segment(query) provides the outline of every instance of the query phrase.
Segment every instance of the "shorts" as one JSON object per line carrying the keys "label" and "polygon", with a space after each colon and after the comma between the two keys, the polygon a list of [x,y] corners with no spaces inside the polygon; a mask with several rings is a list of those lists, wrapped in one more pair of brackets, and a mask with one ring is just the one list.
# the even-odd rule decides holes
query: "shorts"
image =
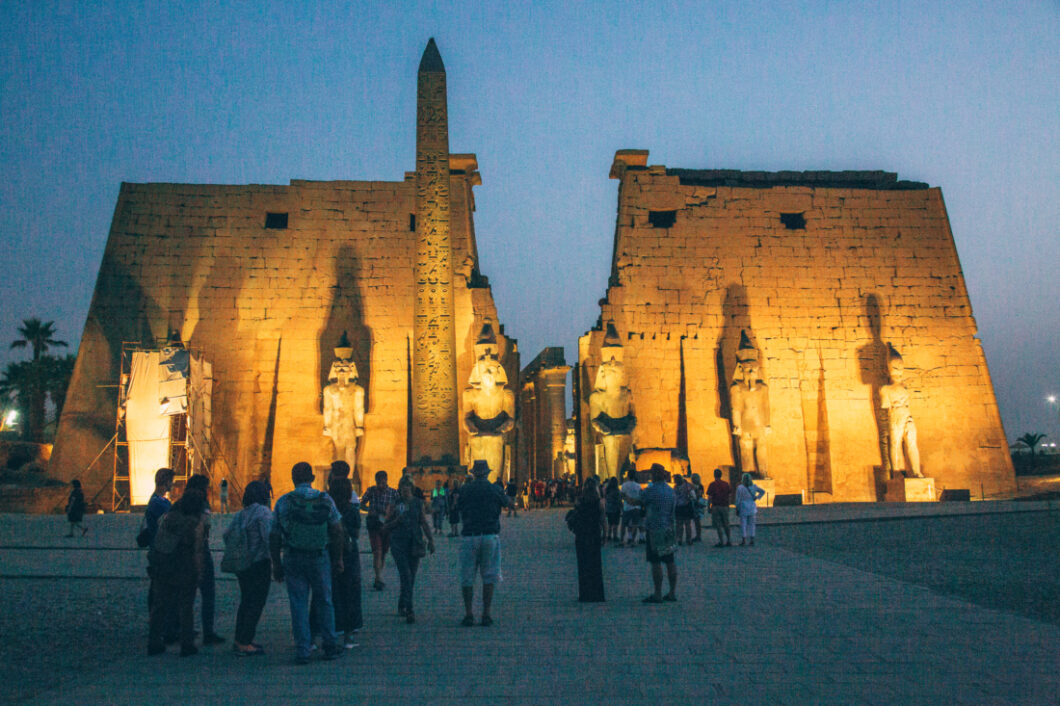
{"label": "shorts", "polygon": [[376,530],[369,530],[368,534],[373,554],[379,555],[380,554],[385,555],[389,549],[390,545],[390,533],[379,529]]}
{"label": "shorts", "polygon": [[641,514],[639,508],[633,508],[628,510],[623,510],[621,518],[623,523],[627,528],[636,526],[640,523]]}
{"label": "shorts", "polygon": [[622,515],[621,511],[607,512],[606,515],[608,524],[613,525],[619,524],[620,519]]}
{"label": "shorts", "polygon": [[476,573],[481,574],[483,585],[495,584],[501,581],[501,556],[499,535],[487,535],[464,536],[460,547],[459,558],[462,587],[473,587]]}
{"label": "shorts", "polygon": [[673,553],[662,555],[657,554],[652,547],[651,533],[650,530],[647,534],[647,540],[645,545],[646,549],[646,561],[652,564],[658,564],[663,563],[672,564],[675,560],[675,554]]}
{"label": "shorts", "polygon": [[692,503],[687,503],[689,504],[675,506],[675,516],[677,521],[688,520],[692,520],[694,517],[694,509]]}

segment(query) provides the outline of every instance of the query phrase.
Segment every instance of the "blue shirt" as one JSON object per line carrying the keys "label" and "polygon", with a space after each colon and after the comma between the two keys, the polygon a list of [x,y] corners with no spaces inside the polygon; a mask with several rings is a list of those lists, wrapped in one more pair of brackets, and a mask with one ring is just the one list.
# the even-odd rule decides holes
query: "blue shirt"
{"label": "blue shirt", "polygon": [[303,497],[312,498],[323,494],[330,508],[328,524],[339,524],[342,518],[331,497],[321,491],[312,488],[310,483],[297,484],[294,490],[286,494],[277,500],[273,513],[270,535],[276,535],[283,537],[282,525],[288,521],[290,510],[290,502],[289,497],[296,494]]}
{"label": "blue shirt", "polygon": [[640,497],[641,503],[646,512],[645,521],[646,530],[663,530],[674,525],[674,520],[676,499],[674,490],[664,482],[652,482],[647,488],[643,490]]}
{"label": "blue shirt", "polygon": [[496,485],[491,483],[484,476],[462,486],[458,494],[458,506],[463,526],[461,534],[465,536],[499,534],[501,509],[511,504],[508,496]]}

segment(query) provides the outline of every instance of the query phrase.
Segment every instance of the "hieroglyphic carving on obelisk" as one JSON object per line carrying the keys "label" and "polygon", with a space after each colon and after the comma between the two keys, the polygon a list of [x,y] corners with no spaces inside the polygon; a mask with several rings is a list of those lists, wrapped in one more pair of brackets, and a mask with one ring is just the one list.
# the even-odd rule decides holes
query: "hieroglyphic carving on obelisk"
{"label": "hieroglyphic carving on obelisk", "polygon": [[412,364],[412,427],[410,431],[410,458],[414,464],[426,456],[437,462],[446,454],[458,459],[459,444],[454,315],[452,250],[450,227],[450,179],[445,68],[432,37],[423,54],[418,72],[416,178],[416,219],[417,247],[415,267],[415,294]]}

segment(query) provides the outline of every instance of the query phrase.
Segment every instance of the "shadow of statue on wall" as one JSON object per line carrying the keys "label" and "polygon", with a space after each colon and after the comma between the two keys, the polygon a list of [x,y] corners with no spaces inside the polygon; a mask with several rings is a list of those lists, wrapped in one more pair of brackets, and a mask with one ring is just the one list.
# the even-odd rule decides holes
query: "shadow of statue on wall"
{"label": "shadow of statue on wall", "polygon": [[878,498],[883,499],[889,473],[888,434],[887,422],[882,411],[880,401],[880,392],[882,387],[890,382],[887,365],[888,348],[882,339],[882,315],[879,297],[875,294],[867,294],[863,300],[865,321],[870,337],[869,342],[857,349],[857,354],[861,382],[869,387],[872,412],[877,432],[877,441],[878,463],[873,464],[873,479]]}
{"label": "shadow of statue on wall", "polygon": [[[323,390],[329,383],[328,376],[335,358],[334,350],[345,332],[353,350],[352,359],[357,369],[357,382],[364,390],[364,411],[369,413],[371,406],[370,385],[372,374],[372,330],[365,324],[364,309],[364,298],[361,291],[360,272],[360,263],[353,248],[347,244],[339,247],[334,260],[334,278],[330,287],[331,299],[328,315],[318,340],[319,362],[319,388],[321,392],[318,408],[323,416]],[[358,468],[363,452],[363,438],[357,449]],[[322,443],[330,448],[330,443],[321,435]]]}
{"label": "shadow of statue on wall", "polygon": [[813,463],[811,467],[811,478],[810,486],[814,492],[832,493],[833,489],[830,453],[830,433],[827,406],[827,395],[825,371],[822,354],[818,350],[819,366],[817,385],[817,403],[816,440]]}
{"label": "shadow of statue on wall", "polygon": [[722,306],[723,324],[721,333],[716,344],[715,357],[718,398],[717,415],[729,422],[729,437],[730,451],[734,466],[739,466],[740,452],[738,439],[731,434],[732,409],[730,387],[736,367],[736,351],[740,343],[742,331],[747,331],[753,345],[758,348],[752,327],[746,287],[742,284],[732,283],[727,286]]}

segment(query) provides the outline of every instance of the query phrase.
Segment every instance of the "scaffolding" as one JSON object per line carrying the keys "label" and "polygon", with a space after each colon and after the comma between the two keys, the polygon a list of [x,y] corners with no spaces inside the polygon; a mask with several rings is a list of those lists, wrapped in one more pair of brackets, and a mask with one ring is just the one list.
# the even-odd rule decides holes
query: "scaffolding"
{"label": "scaffolding", "polygon": [[[174,346],[170,341],[150,348],[139,342],[122,341],[121,362],[116,412],[114,442],[111,509],[115,512],[128,512],[131,508],[129,443],[126,432],[126,407],[133,354],[140,352],[151,352]],[[183,486],[192,472],[191,464],[192,460],[191,445],[188,430],[188,414],[185,412],[169,416],[169,438],[168,467],[174,470],[174,487]]]}

